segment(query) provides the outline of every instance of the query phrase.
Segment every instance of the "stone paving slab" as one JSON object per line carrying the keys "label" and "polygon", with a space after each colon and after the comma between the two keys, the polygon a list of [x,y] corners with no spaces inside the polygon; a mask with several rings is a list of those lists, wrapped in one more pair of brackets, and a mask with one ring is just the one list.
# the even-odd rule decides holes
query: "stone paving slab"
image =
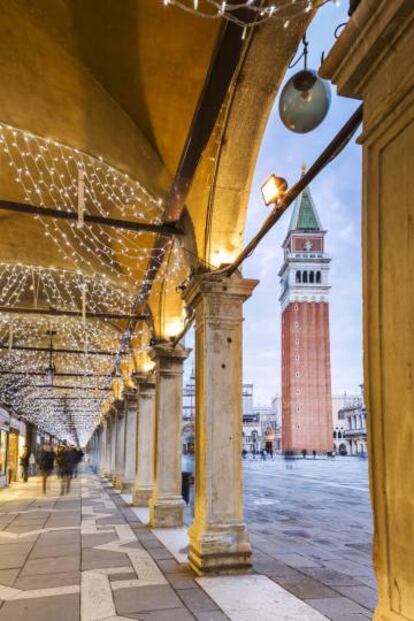
{"label": "stone paving slab", "polygon": [[[148,514],[130,509],[120,495],[95,475],[84,474],[73,482],[70,495],[61,497],[56,494],[57,482],[52,478],[47,498],[40,497],[40,481],[34,478],[27,484],[19,484],[0,492],[0,601],[0,621],[43,621],[47,619],[59,621],[124,621],[128,619],[140,619],[148,621],[243,621],[245,612],[229,604],[225,590],[217,597],[197,580],[185,564],[185,529],[159,534],[151,531],[141,520]],[[338,531],[337,525],[332,524],[332,510],[329,505],[321,508],[307,489],[321,484],[313,481],[305,486],[304,499],[311,502],[303,510],[292,492],[292,481],[287,478],[278,479],[276,489],[272,476],[256,479],[255,492],[247,486],[247,514],[252,535],[254,568],[259,575],[249,600],[252,605],[249,621],[268,618],[262,615],[262,602],[275,589],[297,621],[328,619],[335,621],[363,621],[372,617],[375,594],[370,556],[369,515],[363,502],[360,511],[349,520],[357,534],[352,541],[347,534],[348,528]],[[247,601],[238,576],[234,592],[238,600]],[[337,500],[343,490],[329,481],[329,495]],[[272,621],[284,621],[278,610]],[[321,520],[322,527],[316,528],[314,515]],[[345,516],[345,503],[337,510]],[[18,501],[12,501],[15,493],[20,495]],[[355,493],[347,487],[346,496]],[[265,497],[266,503],[254,504]],[[355,565],[360,575],[354,574]]]}

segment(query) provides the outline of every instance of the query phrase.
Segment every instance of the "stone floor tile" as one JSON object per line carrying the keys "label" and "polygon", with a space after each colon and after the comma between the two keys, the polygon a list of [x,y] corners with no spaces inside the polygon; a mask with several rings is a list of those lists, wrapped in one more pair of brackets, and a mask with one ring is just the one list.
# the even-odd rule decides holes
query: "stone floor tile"
{"label": "stone floor tile", "polygon": [[13,586],[14,583],[21,569],[17,568],[16,569],[12,569],[0,570],[0,585],[9,586]]}
{"label": "stone floor tile", "polygon": [[297,553],[285,554],[278,554],[277,559],[284,563],[293,567],[298,567],[296,568],[305,567],[319,567],[322,565],[314,559],[311,559],[296,552]]}
{"label": "stone floor tile", "polygon": [[169,582],[175,590],[188,589],[195,588],[199,588],[197,584],[192,576],[179,573],[166,573],[165,576]]}
{"label": "stone floor tile", "polygon": [[195,616],[198,621],[227,621],[229,618],[222,612],[217,610],[215,611],[206,611],[195,613]]}
{"label": "stone floor tile", "polygon": [[96,546],[104,544],[114,540],[115,537],[113,533],[101,533],[103,534],[83,535],[81,539],[81,544],[82,548],[92,548]]}
{"label": "stone floor tile", "polygon": [[14,554],[10,554],[4,555],[0,554],[0,570],[7,569],[19,568],[23,566],[28,554],[16,553]]}
{"label": "stone floor tile", "polygon": [[304,575],[302,580],[296,580],[292,582],[290,578],[278,578],[277,583],[297,597],[301,599],[317,599],[333,597],[338,597],[338,593],[320,582]]}
{"label": "stone floor tile", "polygon": [[31,575],[24,575],[17,578],[12,586],[19,589],[26,590],[49,588],[72,585],[76,585],[80,583],[80,572],[68,572],[64,573],[43,574]]}
{"label": "stone floor tile", "polygon": [[329,586],[360,586],[363,578],[355,578],[339,571],[337,571],[324,567],[322,568],[302,568],[301,572],[306,574]]}
{"label": "stone floor tile", "polygon": [[187,607],[194,613],[217,610],[218,608],[214,601],[200,588],[196,589],[192,588],[190,589],[184,589],[179,592],[180,597],[184,602]]}
{"label": "stone floor tile", "polygon": [[118,615],[128,614],[132,612],[149,612],[159,610],[174,608],[183,608],[182,603],[176,595],[171,587],[167,585],[140,587],[118,590],[113,593],[114,597],[115,605]]}
{"label": "stone floor tile", "polygon": [[44,544],[38,544],[34,546],[30,554],[29,558],[30,560],[44,558],[48,558],[68,556],[75,556],[80,554],[80,547],[78,543],[67,543],[63,544],[58,544],[54,545]]}
{"label": "stone floor tile", "polygon": [[66,595],[41,598],[17,600],[8,601],[4,602],[0,610],[0,621],[23,621],[27,619],[29,621],[78,621],[80,613],[80,602],[79,595],[75,594]]}
{"label": "stone floor tile", "polygon": [[144,613],[128,613],[128,617],[132,619],[137,619],[140,621],[194,621],[195,617],[185,608],[176,608],[174,609],[160,610],[156,610],[152,612]]}
{"label": "stone floor tile", "polygon": [[102,550],[90,549],[88,548],[83,550],[82,555],[82,565],[81,567],[82,571],[86,570],[103,568],[108,567],[117,567],[130,565],[129,560],[126,554]]}
{"label": "stone floor tile", "polygon": [[173,559],[172,555],[166,548],[162,547],[163,548],[152,548],[148,549],[149,554],[156,560],[168,560]]}
{"label": "stone floor tile", "polygon": [[315,599],[303,600],[312,607],[330,618],[336,615],[355,613],[367,613],[366,609],[362,607],[355,602],[345,597],[338,597],[334,598]]}
{"label": "stone floor tile", "polygon": [[377,605],[378,599],[376,591],[367,586],[343,586],[341,587],[337,586],[336,590],[359,604],[373,611]]}
{"label": "stone floor tile", "polygon": [[24,568],[22,569],[21,576],[29,575],[63,573],[77,571],[80,569],[80,555],[75,556],[48,558],[44,558],[32,560],[28,560],[25,564]]}

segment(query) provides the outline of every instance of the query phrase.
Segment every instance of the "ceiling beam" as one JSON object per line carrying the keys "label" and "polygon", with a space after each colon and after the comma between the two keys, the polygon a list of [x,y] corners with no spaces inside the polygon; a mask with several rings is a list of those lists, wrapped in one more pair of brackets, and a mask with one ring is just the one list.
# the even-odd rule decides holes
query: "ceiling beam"
{"label": "ceiling beam", "polygon": [[[113,228],[135,232],[140,232],[157,233],[165,237],[169,237],[183,234],[180,228],[174,223],[167,223],[157,224],[111,218],[84,213],[84,220],[85,224],[96,224]],[[55,219],[66,220],[70,222],[76,222],[78,219],[78,213],[69,211],[44,207],[40,207],[23,203],[18,203],[0,200],[0,210],[11,211],[23,215],[32,215]]]}
{"label": "ceiling beam", "polygon": [[[92,377],[107,378],[111,375],[109,374],[79,373],[75,373],[55,372],[54,377],[75,377],[84,378],[84,377],[88,378]],[[27,371],[29,372],[15,371],[17,372],[9,371],[0,371],[0,376],[8,375],[13,376],[25,376],[44,377],[46,372],[33,372]]]}
{"label": "ceiling beam", "polygon": [[79,386],[74,385],[72,386],[59,385],[55,385],[50,386],[45,384],[39,384],[37,385],[33,385],[29,387],[34,388],[39,388],[46,389],[51,391],[56,389],[69,390],[95,391],[104,391],[109,392],[113,389],[106,387]]}
{"label": "ceiling beam", "polygon": [[[23,346],[13,346],[12,351],[24,351],[45,352],[50,353],[50,347]],[[85,354],[85,350],[74,349],[60,348],[53,347],[53,354]],[[118,352],[113,351],[95,350],[87,350],[86,353],[88,355],[105,356],[111,357],[116,356]],[[9,344],[0,344],[0,349],[9,349]]]}
{"label": "ceiling beam", "polygon": [[[0,313],[21,314],[28,314],[56,316],[82,317],[82,313],[78,311],[65,310],[50,308],[12,307],[14,306],[0,306]],[[86,311],[86,318],[106,319],[115,320],[128,320],[143,321],[147,319],[147,315],[143,314],[138,315],[121,313],[93,312]]]}

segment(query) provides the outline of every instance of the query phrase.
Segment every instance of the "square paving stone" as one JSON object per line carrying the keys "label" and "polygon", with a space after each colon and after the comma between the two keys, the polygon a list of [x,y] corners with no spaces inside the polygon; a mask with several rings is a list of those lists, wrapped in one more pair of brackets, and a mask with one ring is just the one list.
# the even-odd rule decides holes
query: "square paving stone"
{"label": "square paving stone", "polygon": [[[320,567],[321,565],[320,563],[314,560],[295,552],[290,554],[277,554],[277,560],[279,560],[290,566],[299,568],[302,567]],[[300,549],[299,545],[296,549]]]}
{"label": "square paving stone", "polygon": [[218,610],[217,606],[211,598],[200,588],[196,589],[192,588],[193,589],[188,589],[180,590],[180,596],[183,601],[188,608],[194,613],[206,611]]}
{"label": "square paving stone", "polygon": [[360,613],[363,614],[367,612],[367,610],[351,600],[345,597],[338,597],[334,598],[313,599],[305,600],[310,606],[332,619],[336,616],[353,613],[352,614]]}
{"label": "square paving stone", "polygon": [[46,544],[39,544],[35,545],[30,555],[30,560],[44,558],[48,558],[70,556],[77,556],[80,552],[80,546],[76,543],[67,543],[65,544],[58,544],[54,545]]}
{"label": "square paving stone", "polygon": [[72,585],[80,585],[81,572],[68,572],[66,573],[42,574],[21,576],[16,580],[13,586],[23,590],[27,590],[49,588]]}
{"label": "square paving stone", "polygon": [[183,608],[182,603],[176,595],[171,587],[167,585],[140,587],[119,590],[113,593],[117,612],[120,616],[134,612],[148,612],[172,608]]}
{"label": "square paving stone", "polygon": [[30,621],[43,621],[47,620],[54,621],[78,621],[80,613],[80,606],[79,595],[75,594],[22,600],[6,601],[0,610],[0,621],[22,621],[25,619],[30,619]]}
{"label": "square paving stone", "polygon": [[90,548],[110,542],[117,538],[116,532],[112,533],[107,533],[88,535],[83,535],[81,539],[81,544],[82,548]]}
{"label": "square paving stone", "polygon": [[324,568],[302,568],[301,571],[321,582],[326,585],[331,586],[361,586],[360,578],[356,578],[345,573],[328,568],[322,567]]}
{"label": "square paving stone", "polygon": [[75,571],[78,571],[80,567],[80,555],[77,556],[46,558],[31,560],[27,561],[21,573],[21,576],[39,574],[46,574],[63,573]]}
{"label": "square paving stone", "polygon": [[27,553],[21,554],[23,553],[17,553],[13,554],[9,554],[5,555],[0,554],[0,570],[7,569],[19,568],[23,566],[27,557]]}
{"label": "square paving stone", "polygon": [[171,553],[165,548],[150,548],[152,549],[148,549],[148,551],[152,557],[153,558],[157,560],[166,560],[173,559],[173,557]]}
{"label": "square paving stone", "polygon": [[345,596],[355,601],[359,604],[373,611],[377,605],[378,599],[376,591],[367,586],[343,586],[341,587],[337,587],[337,590]]}
{"label": "square paving stone", "polygon": [[194,617],[187,609],[183,608],[174,608],[176,609],[159,610],[151,612],[145,613],[129,613],[129,617],[132,619],[137,619],[140,621],[194,621]]}
{"label": "square paving stone", "polygon": [[169,573],[164,575],[175,590],[179,590],[184,589],[199,588],[193,577],[192,576],[179,573]]}
{"label": "square paving stone", "polygon": [[130,566],[130,561],[126,554],[102,550],[98,550],[90,548],[85,548],[82,553],[82,571],[92,569],[96,569],[109,567]]}
{"label": "square paving stone", "polygon": [[223,612],[216,610],[218,611],[207,611],[203,612],[195,613],[195,616],[198,621],[228,621],[229,617],[227,617]]}
{"label": "square paving stone", "polygon": [[276,581],[284,588],[300,599],[317,599],[333,597],[338,597],[338,593],[319,582],[307,576],[302,576],[302,579],[296,580],[292,582],[290,578],[280,578]]}
{"label": "square paving stone", "polygon": [[16,569],[12,569],[0,570],[0,585],[8,586],[12,586],[14,583],[18,575],[20,570],[17,568]]}

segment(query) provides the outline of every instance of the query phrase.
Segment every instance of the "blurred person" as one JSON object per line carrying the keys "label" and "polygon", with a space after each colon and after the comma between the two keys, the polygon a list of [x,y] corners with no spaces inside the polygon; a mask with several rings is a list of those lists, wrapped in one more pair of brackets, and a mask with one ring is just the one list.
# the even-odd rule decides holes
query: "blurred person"
{"label": "blurred person", "polygon": [[38,463],[39,467],[42,477],[42,484],[43,494],[46,495],[47,487],[47,482],[48,478],[53,470],[55,457],[52,449],[49,443],[45,442],[42,447],[39,453]]}
{"label": "blurred person", "polygon": [[62,443],[62,444],[58,446],[56,453],[56,459],[58,467],[58,476],[61,480],[61,488],[60,495],[63,495],[65,492],[69,494],[70,488],[70,482],[72,475],[73,468],[72,465],[71,452],[72,448],[68,447],[66,443]]}
{"label": "blurred person", "polygon": [[29,468],[31,453],[29,446],[26,443],[23,447],[23,449],[22,454],[20,458],[20,464],[22,472],[22,478],[23,482],[27,482],[28,480],[29,472]]}
{"label": "blurred person", "polygon": [[73,474],[74,478],[77,478],[78,472],[78,467],[84,456],[84,454],[80,447],[79,447],[72,449],[76,452],[76,456],[77,457],[73,456],[74,465],[73,470]]}

